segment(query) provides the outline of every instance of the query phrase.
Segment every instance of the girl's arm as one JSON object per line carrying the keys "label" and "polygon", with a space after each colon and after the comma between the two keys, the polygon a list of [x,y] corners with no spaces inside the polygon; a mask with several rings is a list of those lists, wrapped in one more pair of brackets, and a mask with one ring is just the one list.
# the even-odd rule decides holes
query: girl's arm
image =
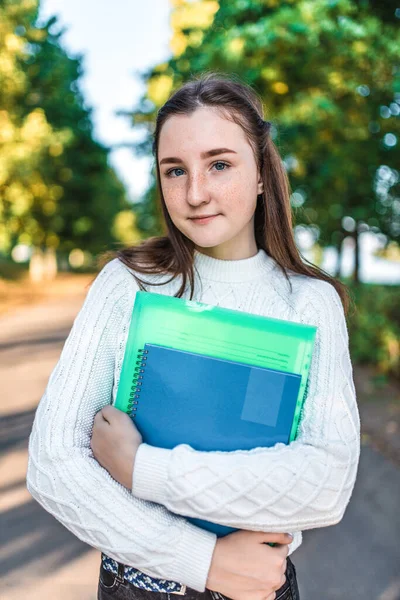
{"label": "girl's arm", "polygon": [[163,506],[136,498],[124,487],[115,481],[93,456],[90,445],[94,416],[103,407],[111,403],[114,376],[118,371],[115,361],[118,346],[127,334],[134,298],[137,288],[134,278],[116,258],[104,267],[91,286],[83,306],[75,321],[37,409],[29,442],[29,457],[26,483],[30,494],[50,513],[81,540],[121,562],[135,567],[152,576],[181,582],[199,591],[204,592],[217,535],[195,526],[182,517],[171,513]]}
{"label": "girl's arm", "polygon": [[139,446],[134,463],[132,492],[134,496],[160,503],[175,513],[242,529],[273,532],[287,531],[291,532],[336,524],[342,519],[355,483],[360,451],[360,424],[348,345],[348,332],[340,297],[332,285],[322,280],[313,280],[305,286],[305,292],[299,306],[301,321],[318,326],[310,371],[308,392],[304,404],[297,439],[288,445],[279,443],[272,447],[260,447],[245,451],[195,451],[190,445],[180,444],[171,450],[155,447],[144,443]]}

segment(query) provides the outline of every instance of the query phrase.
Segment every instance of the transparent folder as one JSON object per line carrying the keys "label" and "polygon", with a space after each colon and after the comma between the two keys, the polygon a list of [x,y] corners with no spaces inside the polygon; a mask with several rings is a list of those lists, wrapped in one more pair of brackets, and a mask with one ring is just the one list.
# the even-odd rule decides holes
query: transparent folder
{"label": "transparent folder", "polygon": [[137,363],[146,343],[159,345],[213,357],[236,361],[254,366],[265,367],[300,375],[301,379],[290,437],[290,441],[295,439],[306,387],[317,327],[296,322],[272,318],[160,294],[138,291],[136,295],[115,404],[117,409],[130,413],[133,383],[137,375]]}

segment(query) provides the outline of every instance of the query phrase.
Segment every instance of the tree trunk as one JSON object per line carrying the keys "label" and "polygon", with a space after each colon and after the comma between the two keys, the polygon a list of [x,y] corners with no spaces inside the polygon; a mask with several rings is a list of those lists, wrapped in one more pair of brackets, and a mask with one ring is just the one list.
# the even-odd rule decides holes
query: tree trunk
{"label": "tree trunk", "polygon": [[337,277],[340,278],[342,273],[343,252],[343,240],[341,240],[341,241],[338,245],[337,249],[338,253],[337,264]]}
{"label": "tree trunk", "polygon": [[35,283],[41,282],[45,276],[43,276],[44,270],[44,263],[42,250],[39,248],[35,248],[31,256],[29,266],[29,276],[31,281]]}
{"label": "tree trunk", "polygon": [[44,274],[46,279],[51,280],[55,278],[57,274],[58,270],[57,265],[57,260],[55,251],[51,248],[47,248],[44,254]]}
{"label": "tree trunk", "polygon": [[337,259],[335,267],[333,271],[332,276],[335,278],[339,278],[341,274],[342,253],[342,243],[344,242],[339,242],[339,244],[335,245],[334,248],[336,249],[337,253]]}
{"label": "tree trunk", "polygon": [[55,251],[52,249],[47,249],[44,251],[40,248],[35,248],[30,259],[29,272],[30,281],[37,283],[46,280],[51,280],[55,278],[57,274],[57,263]]}
{"label": "tree trunk", "polygon": [[353,279],[354,283],[358,284],[360,281],[359,277],[360,271],[360,245],[358,227],[358,223],[353,234],[354,240],[354,264]]}

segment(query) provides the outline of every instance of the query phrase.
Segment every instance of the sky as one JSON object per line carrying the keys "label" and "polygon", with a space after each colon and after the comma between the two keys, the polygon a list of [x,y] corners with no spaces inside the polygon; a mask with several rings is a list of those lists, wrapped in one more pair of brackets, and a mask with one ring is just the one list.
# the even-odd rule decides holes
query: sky
{"label": "sky", "polygon": [[[58,14],[61,24],[67,29],[63,38],[64,47],[70,55],[83,54],[84,76],[80,82],[87,106],[93,107],[93,120],[96,139],[108,146],[138,140],[140,134],[134,131],[127,118],[115,116],[116,110],[133,109],[145,90],[138,73],[158,63],[167,61],[171,55],[169,44],[171,33],[169,21],[170,5],[169,0],[148,0],[142,3],[135,0],[41,0],[41,19]],[[137,159],[131,150],[126,148],[111,150],[110,161],[127,188],[129,199],[138,199],[147,188],[153,157]],[[367,282],[400,283],[400,264],[373,257],[372,252],[381,246],[377,236],[367,232],[361,235],[362,256],[361,267],[361,280]],[[341,275],[346,277],[353,269],[354,253],[350,243],[344,246]],[[322,268],[332,273],[336,262],[336,251],[328,248],[324,253]],[[306,241],[301,249],[305,257],[312,260]]]}
{"label": "sky", "polygon": [[[126,118],[116,116],[115,111],[122,109],[132,109],[145,90],[138,72],[170,58],[169,42],[171,34],[169,23],[170,6],[168,0],[150,0],[143,2],[126,0],[41,0],[41,20],[57,14],[66,30],[62,43],[70,55],[83,54],[84,77],[81,81],[81,88],[88,106],[93,107],[93,117],[96,139],[107,145],[140,139]],[[116,149],[111,152],[110,161],[127,187],[129,197],[133,200],[141,195],[146,189],[152,158],[138,160],[130,149]]]}

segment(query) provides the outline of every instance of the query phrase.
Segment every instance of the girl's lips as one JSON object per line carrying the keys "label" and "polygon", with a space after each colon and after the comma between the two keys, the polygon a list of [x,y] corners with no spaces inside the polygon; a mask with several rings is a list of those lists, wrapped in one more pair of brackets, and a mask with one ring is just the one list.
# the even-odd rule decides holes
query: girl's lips
{"label": "girl's lips", "polygon": [[208,217],[200,218],[193,218],[191,219],[194,223],[199,224],[205,224],[209,222],[213,219],[220,215],[218,215],[217,213],[217,215],[213,215]]}

